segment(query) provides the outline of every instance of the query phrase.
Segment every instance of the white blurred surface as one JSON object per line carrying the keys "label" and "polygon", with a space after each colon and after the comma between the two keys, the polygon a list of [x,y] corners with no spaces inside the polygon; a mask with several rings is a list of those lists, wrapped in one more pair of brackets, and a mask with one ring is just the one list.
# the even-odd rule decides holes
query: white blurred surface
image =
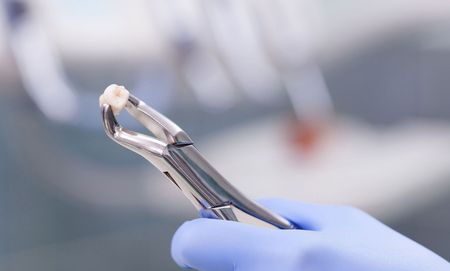
{"label": "white blurred surface", "polygon": [[[118,57],[137,60],[144,56],[158,57],[162,50],[164,33],[157,27],[163,19],[155,17],[155,13],[164,14],[160,1],[135,0],[131,1],[122,0],[78,1],[35,0],[37,1],[28,1],[31,5],[33,14],[45,27],[51,39],[65,56],[74,60],[95,58],[106,59]],[[300,1],[284,0],[279,7],[286,7],[292,12],[301,14],[306,7],[315,15],[304,20],[304,35],[309,38],[307,46],[326,55],[334,55],[350,51],[361,44],[366,45],[384,35],[394,33],[406,27],[412,27],[444,20],[450,16],[450,2],[430,0],[376,0],[362,2],[351,0],[335,2],[304,0]],[[201,1],[192,1],[189,5],[185,0],[171,1],[171,6],[181,6],[176,10],[184,19],[184,27],[190,28],[195,27],[199,16],[206,15],[192,12],[194,6],[201,5]],[[257,18],[263,22],[264,30],[278,29],[269,18]],[[4,15],[0,15],[0,39],[5,40]],[[5,43],[0,44],[1,60],[5,57]],[[251,16],[263,16],[264,7]],[[294,48],[297,43],[304,43],[301,39],[293,44],[283,44]],[[260,1],[259,5],[270,6],[271,2]],[[254,7],[257,2],[247,1]],[[208,31],[204,32],[200,35],[208,35]],[[233,40],[235,36],[230,36],[228,40]]]}

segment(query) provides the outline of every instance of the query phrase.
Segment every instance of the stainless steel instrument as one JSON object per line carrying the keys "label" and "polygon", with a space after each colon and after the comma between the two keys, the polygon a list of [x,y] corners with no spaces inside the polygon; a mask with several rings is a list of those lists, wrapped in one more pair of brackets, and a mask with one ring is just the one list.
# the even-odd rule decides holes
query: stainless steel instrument
{"label": "stainless steel instrument", "polygon": [[105,131],[112,140],[142,156],[155,166],[171,181],[175,184],[203,215],[226,220],[237,221],[271,228],[288,229],[295,229],[294,225],[282,217],[269,211],[243,195],[203,158],[194,145],[188,134],[167,118],[134,96],[130,95],[125,108],[130,114],[150,131],[155,137],[150,136],[135,132],[122,127],[117,121],[110,105],[106,104],[101,104],[101,113]]}

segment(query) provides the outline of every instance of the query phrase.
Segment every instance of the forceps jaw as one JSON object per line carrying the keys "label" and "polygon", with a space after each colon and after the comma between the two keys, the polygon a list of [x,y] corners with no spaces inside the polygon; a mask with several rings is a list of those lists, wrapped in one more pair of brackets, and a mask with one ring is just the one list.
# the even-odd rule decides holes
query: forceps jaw
{"label": "forceps jaw", "polygon": [[122,127],[117,121],[110,105],[104,103],[101,107],[101,114],[105,132],[112,140],[121,145],[133,151],[147,159],[151,161],[154,161],[154,156],[161,158],[167,146],[167,144],[149,136],[138,133],[127,129]]}
{"label": "forceps jaw", "polygon": [[167,144],[180,145],[192,144],[193,143],[187,133],[183,131],[180,127],[166,117],[143,102],[134,96],[130,94],[126,106],[127,111],[138,121],[151,132],[155,135],[155,137]]}

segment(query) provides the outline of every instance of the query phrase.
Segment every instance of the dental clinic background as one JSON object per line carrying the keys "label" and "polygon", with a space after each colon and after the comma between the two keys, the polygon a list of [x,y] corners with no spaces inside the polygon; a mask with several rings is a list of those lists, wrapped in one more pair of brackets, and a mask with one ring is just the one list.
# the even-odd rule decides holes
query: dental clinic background
{"label": "dental clinic background", "polygon": [[[172,119],[191,135],[198,148],[227,179],[251,198],[279,197],[314,203],[351,205],[362,209],[391,227],[450,260],[450,1],[408,0],[325,1],[318,0],[0,0],[0,271],[59,271],[180,270],[170,257],[170,244],[173,233],[185,221],[199,216],[190,202],[148,162],[107,139],[102,127],[97,98],[110,83],[125,85],[131,92]],[[118,118],[125,126],[139,130],[140,126],[125,115]]]}

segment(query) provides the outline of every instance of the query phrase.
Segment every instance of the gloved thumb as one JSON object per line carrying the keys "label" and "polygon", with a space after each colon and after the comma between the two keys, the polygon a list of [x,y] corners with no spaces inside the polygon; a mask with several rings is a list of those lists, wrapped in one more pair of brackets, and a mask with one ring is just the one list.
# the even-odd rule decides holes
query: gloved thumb
{"label": "gloved thumb", "polygon": [[[251,265],[254,267],[260,262],[268,262],[260,260],[273,258],[274,263],[284,259],[287,265],[289,260],[296,259],[290,254],[300,252],[302,246],[306,246],[313,238],[313,232],[307,231],[295,230],[295,234],[290,234],[293,230],[277,230],[258,227],[237,222],[202,218],[184,223],[176,232],[172,241],[172,256],[178,265],[185,268],[192,268],[198,270],[233,271],[240,267]],[[276,270],[266,264],[266,265],[253,270]]]}

